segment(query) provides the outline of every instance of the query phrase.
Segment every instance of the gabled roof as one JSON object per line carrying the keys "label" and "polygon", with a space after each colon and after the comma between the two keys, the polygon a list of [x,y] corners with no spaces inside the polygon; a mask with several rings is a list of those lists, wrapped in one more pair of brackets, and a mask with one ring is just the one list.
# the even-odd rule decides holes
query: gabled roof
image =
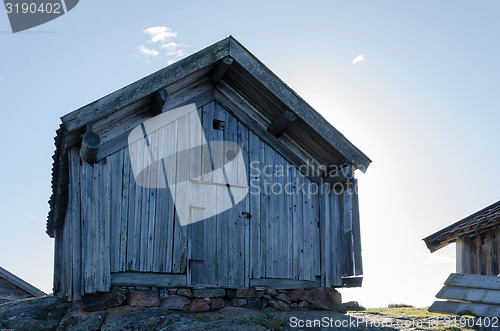
{"label": "gabled roof", "polygon": [[461,220],[427,237],[423,239],[431,252],[433,252],[445,246],[454,241],[459,237],[467,234],[479,232],[492,227],[500,225],[500,201],[495,203]]}
{"label": "gabled roof", "polygon": [[6,270],[1,267],[0,268],[0,278],[2,278],[8,281],[18,287],[22,289],[35,297],[45,296],[47,294],[28,283]]}
{"label": "gabled roof", "polygon": [[[232,64],[224,77],[230,89],[234,88],[245,98],[254,94],[256,106],[267,122],[274,120],[285,111],[291,111],[298,118],[286,132],[289,137],[284,139],[297,141],[297,150],[304,151],[316,157],[321,164],[331,165],[336,164],[348,164],[364,172],[372,161],[355,146],[261,62],[240,44],[237,40],[230,36],[202,50],[83,107],[63,116],[61,127],[57,132],[52,181],[53,193],[49,202],[51,208],[47,223],[47,233],[53,238],[55,225],[63,223],[65,210],[57,206],[67,206],[67,196],[68,166],[64,151],[69,147],[78,144],[86,125],[107,118],[119,110],[129,107],[148,107],[152,102],[154,93],[163,89],[170,93],[179,90],[179,85],[186,86],[210,74],[224,61],[229,58]],[[304,146],[305,139],[314,142]]]}

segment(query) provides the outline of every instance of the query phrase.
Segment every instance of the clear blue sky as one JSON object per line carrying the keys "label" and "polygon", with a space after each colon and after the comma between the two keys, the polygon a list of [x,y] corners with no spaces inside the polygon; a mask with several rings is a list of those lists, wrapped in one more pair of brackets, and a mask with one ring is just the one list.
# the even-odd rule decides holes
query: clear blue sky
{"label": "clear blue sky", "polygon": [[[454,245],[430,255],[421,238],[500,199],[500,175],[496,168],[500,162],[497,144],[500,139],[500,45],[498,35],[500,28],[500,1],[477,1],[255,1],[242,3],[221,1],[133,1],[109,2],[84,0],[65,16],[26,32],[12,34],[5,12],[0,10],[0,109],[1,113],[0,144],[0,265],[49,293],[52,285],[53,241],[44,233],[48,205],[54,133],[59,124],[59,117],[155,71],[180,57],[196,51],[232,34],[371,158],[373,163],[365,175],[359,174],[365,280],[363,288],[342,291],[344,298],[372,307],[401,302],[422,306],[430,305],[448,274],[454,270]],[[150,41],[153,35],[143,32],[150,27],[167,27],[178,35],[154,43]]]}

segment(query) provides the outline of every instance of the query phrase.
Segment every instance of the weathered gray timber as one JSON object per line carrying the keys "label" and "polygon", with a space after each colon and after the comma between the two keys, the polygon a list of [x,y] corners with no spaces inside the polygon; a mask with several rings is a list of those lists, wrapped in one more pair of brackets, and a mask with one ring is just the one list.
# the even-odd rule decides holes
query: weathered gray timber
{"label": "weathered gray timber", "polygon": [[234,60],[230,57],[225,57],[218,63],[216,67],[211,74],[210,77],[211,82],[215,85],[219,83],[219,82],[225,74],[226,74]]}
{"label": "weathered gray timber", "polygon": [[278,138],[284,131],[287,126],[297,119],[297,116],[290,110],[285,110],[285,111],[281,113],[278,117],[273,120],[267,129],[271,134]]}
{"label": "weathered gray timber", "polygon": [[[63,117],[63,125],[56,138],[53,189],[47,232],[55,237],[54,288],[56,293],[68,299],[80,300],[86,294],[108,291],[112,285],[122,286],[240,288],[259,286],[288,289],[296,288],[361,286],[362,274],[359,210],[357,183],[352,173],[356,169],[366,170],[370,160],[292,91],[267,68],[231,37]],[[81,161],[82,135],[89,124],[101,140],[94,160]],[[191,104],[197,108],[148,133],[142,124],[156,116],[176,116],[179,107]],[[147,139],[148,157],[138,157],[144,150],[142,139],[128,140],[130,133],[142,126]],[[189,207],[189,217],[200,221],[182,226],[181,202]],[[228,150],[236,142],[242,161],[234,164]],[[249,194],[234,200],[235,189],[247,189]],[[342,177],[326,170],[343,168],[350,170]],[[210,148],[198,148],[206,142]],[[188,189],[183,189],[183,182],[189,183]],[[143,185],[139,178],[152,185]]]}
{"label": "weathered gray timber", "polygon": [[484,317],[496,317],[500,316],[500,306],[496,305],[491,305],[472,303],[465,302],[443,301],[436,301],[429,307],[429,311],[433,312],[450,314],[465,315],[470,315]]}
{"label": "weathered gray timber", "polygon": [[160,273],[119,272],[121,273],[111,273],[111,285],[116,286],[130,286],[165,287],[186,287],[186,275],[180,274]]}
{"label": "weathered gray timber", "polygon": [[91,164],[96,162],[97,158],[98,150],[101,144],[101,140],[98,134],[93,131],[91,125],[87,125],[87,128],[85,133],[83,136],[82,142],[79,154],[81,159],[86,162]]}
{"label": "weathered gray timber", "polygon": [[438,293],[435,298],[449,300],[447,301],[435,301],[428,310],[433,312],[450,313],[460,315],[471,315],[485,317],[500,317],[500,281],[497,276],[492,276],[468,274],[460,274],[452,273],[445,282],[445,285]]}

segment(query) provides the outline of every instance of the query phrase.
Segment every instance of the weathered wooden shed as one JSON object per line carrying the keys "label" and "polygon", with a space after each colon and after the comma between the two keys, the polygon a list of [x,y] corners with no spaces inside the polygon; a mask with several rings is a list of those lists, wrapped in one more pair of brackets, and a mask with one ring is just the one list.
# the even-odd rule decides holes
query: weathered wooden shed
{"label": "weathered wooden shed", "polygon": [[423,239],[431,252],[433,252],[451,243],[456,242],[456,273],[487,275],[497,276],[500,272],[500,201],[499,201],[445,228]]}
{"label": "weathered wooden shed", "polygon": [[28,298],[45,296],[46,294],[42,291],[18,277],[1,267],[0,268],[0,304],[11,301]]}
{"label": "weathered wooden shed", "polygon": [[[47,232],[55,241],[54,292],[69,299],[80,299],[82,295],[109,290],[112,285],[171,287],[205,287],[242,288],[260,286],[283,289],[325,287],[360,286],[363,272],[362,266],[357,185],[352,173],[357,169],[365,172],[371,160],[358,149],[235,39],[230,37],[64,116],[55,140],[53,178]],[[131,131],[145,121],[176,108],[195,103],[198,115],[178,126],[170,140],[179,144],[179,137],[190,136],[191,120],[200,121],[207,141],[231,141],[240,145],[249,182],[256,179],[258,184],[250,187],[248,195],[232,208],[199,222],[181,227],[169,188],[142,188],[134,179],[127,139]],[[287,185],[288,192],[269,192],[264,186],[272,187],[275,183]],[[189,164],[177,164],[176,171],[190,170]],[[297,170],[278,174],[279,168]],[[210,198],[217,197],[215,188]]]}
{"label": "weathered wooden shed", "polygon": [[496,318],[500,316],[500,280],[497,276],[500,272],[500,201],[499,201],[435,233],[423,239],[431,253],[451,243],[456,243],[456,273],[452,273],[445,282],[443,287],[436,295],[437,300],[429,307],[429,311],[435,312]]}

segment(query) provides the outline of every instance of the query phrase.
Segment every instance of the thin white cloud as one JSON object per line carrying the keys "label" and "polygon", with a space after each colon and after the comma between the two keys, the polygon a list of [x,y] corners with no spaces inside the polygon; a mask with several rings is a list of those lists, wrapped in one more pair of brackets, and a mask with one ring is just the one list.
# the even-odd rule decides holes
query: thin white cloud
{"label": "thin white cloud", "polygon": [[363,54],[361,54],[357,56],[352,60],[352,64],[355,64],[360,63],[365,61],[365,55]]}
{"label": "thin white cloud", "polygon": [[184,47],[188,46],[184,44],[179,44],[175,42],[169,42],[163,45],[162,45],[161,49],[167,51],[164,53],[168,56],[182,57],[185,56],[186,52],[184,48]]}
{"label": "thin white cloud", "polygon": [[143,45],[140,45],[142,46],[137,47],[138,52],[142,55],[146,57],[157,56],[159,55],[159,52],[156,50],[148,48]]}
{"label": "thin white cloud", "polygon": [[[190,46],[182,43],[175,40],[179,34],[170,28],[165,26],[158,26],[145,29],[143,32],[148,38],[143,45],[137,47],[137,54],[133,56],[144,58],[147,64],[151,64],[153,58],[161,60],[166,60],[168,66],[186,55],[186,50],[184,49]],[[162,55],[167,57],[166,59],[162,59]]]}
{"label": "thin white cloud", "polygon": [[151,27],[142,31],[146,34],[150,36],[150,40],[149,41],[153,43],[160,42],[164,42],[169,39],[177,37],[177,32],[172,31],[172,29],[168,27],[164,26],[159,26],[157,27]]}

